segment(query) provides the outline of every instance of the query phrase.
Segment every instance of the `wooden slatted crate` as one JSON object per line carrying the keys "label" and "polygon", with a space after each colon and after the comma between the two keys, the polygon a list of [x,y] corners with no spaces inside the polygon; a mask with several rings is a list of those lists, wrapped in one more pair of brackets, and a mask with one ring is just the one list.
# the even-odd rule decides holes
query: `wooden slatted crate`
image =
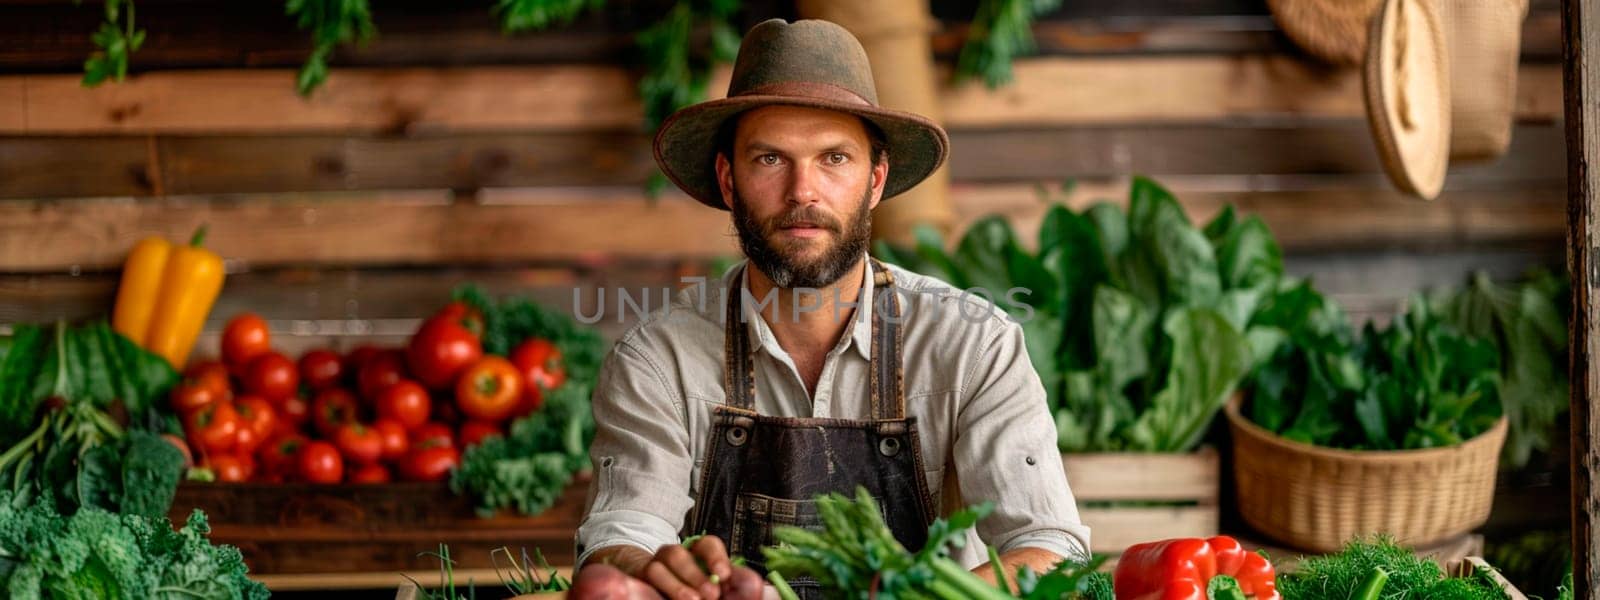
{"label": "wooden slatted crate", "polygon": [[1214,448],[1206,447],[1188,454],[1120,453],[1063,454],[1063,462],[1084,523],[1091,528],[1091,548],[1092,552],[1118,554],[1136,543],[1176,537],[1207,537],[1218,534],[1219,516],[1220,469],[1218,455]]}
{"label": "wooden slatted crate", "polygon": [[460,569],[492,568],[491,551],[503,546],[518,554],[522,548],[541,551],[551,565],[571,565],[574,561],[573,535],[582,515],[587,483],[572,484],[549,510],[535,517],[509,516],[477,518],[469,500],[451,493],[444,483],[400,483],[369,485],[330,485],[242,483],[185,483],[180,486],[169,516],[180,524],[194,508],[204,509],[212,526],[211,541],[239,547],[252,575],[339,573],[395,573],[438,569],[438,559],[420,553],[437,551],[439,543],[448,544],[452,559]]}

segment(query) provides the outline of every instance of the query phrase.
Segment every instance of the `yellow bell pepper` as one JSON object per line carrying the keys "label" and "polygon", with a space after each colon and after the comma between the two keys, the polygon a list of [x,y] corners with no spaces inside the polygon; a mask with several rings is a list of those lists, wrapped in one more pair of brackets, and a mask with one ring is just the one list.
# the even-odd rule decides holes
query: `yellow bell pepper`
{"label": "yellow bell pepper", "polygon": [[224,274],[223,260],[217,255],[201,246],[206,230],[202,227],[187,246],[167,246],[165,260],[160,262],[164,240],[145,239],[136,245],[127,262],[114,313],[114,328],[150,351],[165,358],[175,369],[182,370],[208,314],[223,284]]}
{"label": "yellow bell pepper", "polygon": [[112,323],[113,329],[141,347],[145,346],[150,321],[160,296],[161,280],[172,249],[172,244],[163,238],[152,236],[139,241],[130,253],[125,263],[114,307]]}

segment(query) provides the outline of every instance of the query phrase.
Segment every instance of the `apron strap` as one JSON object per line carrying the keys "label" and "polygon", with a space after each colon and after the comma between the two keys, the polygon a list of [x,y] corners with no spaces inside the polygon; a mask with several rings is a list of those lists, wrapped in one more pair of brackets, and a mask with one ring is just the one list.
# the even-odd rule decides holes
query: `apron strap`
{"label": "apron strap", "polygon": [[726,308],[725,327],[725,363],[724,376],[725,404],[729,407],[746,411],[754,411],[755,384],[752,351],[742,308],[745,288],[741,284],[747,265],[734,278],[735,285],[726,289],[724,296]]}
{"label": "apron strap", "polygon": [[[896,420],[905,418],[902,359],[903,328],[901,308],[892,272],[876,258],[868,258],[874,284],[871,328],[869,418],[877,420]],[[756,389],[754,376],[753,353],[742,308],[744,295],[743,281],[748,262],[734,278],[736,285],[729,288],[725,294],[725,362],[724,377],[725,405],[731,408],[753,412]]]}
{"label": "apron strap", "polygon": [[879,420],[903,419],[905,415],[905,401],[903,389],[902,346],[903,339],[902,314],[892,272],[877,259],[870,259],[874,280],[874,285],[870,358],[871,385],[870,402],[872,418]]}

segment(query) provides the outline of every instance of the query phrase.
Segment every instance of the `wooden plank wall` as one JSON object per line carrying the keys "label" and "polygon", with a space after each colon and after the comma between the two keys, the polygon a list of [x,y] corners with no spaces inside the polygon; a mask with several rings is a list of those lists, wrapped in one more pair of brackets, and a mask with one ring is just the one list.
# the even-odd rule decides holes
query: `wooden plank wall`
{"label": "wooden plank wall", "polygon": [[[293,94],[293,74],[307,43],[274,3],[140,0],[139,23],[151,33],[128,81],[86,91],[76,81],[99,10],[66,2],[0,0],[0,323],[89,316],[107,310],[121,256],[134,241],[153,232],[178,238],[204,223],[232,272],[211,329],[237,310],[256,310],[312,343],[356,335],[399,335],[458,282],[479,280],[498,292],[526,291],[566,309],[574,296],[605,286],[658,290],[736,250],[724,213],[705,210],[677,193],[647,200],[640,188],[653,169],[628,61],[631,32],[671,4],[660,0],[620,1],[564,30],[512,37],[498,32],[485,4],[397,1],[378,8],[379,40],[337,53],[328,85],[307,101]],[[1174,189],[1195,218],[1203,219],[1230,203],[1263,216],[1286,246],[1292,271],[1316,277],[1358,316],[1381,317],[1416,286],[1452,283],[1477,267],[1508,277],[1533,264],[1559,263],[1565,221],[1559,20],[1554,1],[1537,0],[1525,26],[1515,135],[1510,154],[1490,164],[1453,166],[1445,194],[1431,204],[1401,197],[1383,179],[1363,117],[1359,74],[1314,63],[1288,45],[1259,0],[1194,0],[1132,3],[1080,0],[1037,24],[1041,55],[1018,63],[1016,84],[998,91],[950,86],[940,93],[952,138],[953,199],[963,223],[998,211],[1031,232],[1045,211],[1033,188],[1075,178],[1072,205],[1120,197],[1130,173],[1150,174]],[[973,1],[938,1],[935,49],[946,65],[958,47]],[[739,19],[744,27],[771,16],[794,17],[789,2],[750,0]]]}

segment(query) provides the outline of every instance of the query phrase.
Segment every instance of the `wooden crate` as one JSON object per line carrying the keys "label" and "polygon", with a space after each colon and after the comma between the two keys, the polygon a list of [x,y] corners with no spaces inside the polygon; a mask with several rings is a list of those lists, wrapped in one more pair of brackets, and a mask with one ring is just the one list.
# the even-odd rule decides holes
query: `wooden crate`
{"label": "wooden crate", "polygon": [[253,575],[340,573],[391,573],[435,570],[439,559],[418,554],[437,551],[439,543],[447,544],[458,569],[492,568],[491,551],[504,545],[514,552],[540,550],[551,565],[571,565],[574,561],[574,533],[581,518],[587,483],[571,485],[551,508],[536,517],[506,516],[477,518],[468,499],[452,494],[444,483],[400,483],[373,485],[330,485],[243,483],[187,483],[181,484],[169,515],[178,524],[195,508],[204,509],[212,527],[211,541],[239,547]]}
{"label": "wooden crate", "polygon": [[[1091,528],[1091,548],[1092,552],[1118,554],[1133,544],[1176,537],[1207,537],[1219,533],[1219,458],[1214,448],[1206,447],[1188,454],[1120,453],[1063,454],[1063,462],[1084,523]],[[1102,502],[1154,502],[1175,504],[1151,506],[1096,506]]]}

